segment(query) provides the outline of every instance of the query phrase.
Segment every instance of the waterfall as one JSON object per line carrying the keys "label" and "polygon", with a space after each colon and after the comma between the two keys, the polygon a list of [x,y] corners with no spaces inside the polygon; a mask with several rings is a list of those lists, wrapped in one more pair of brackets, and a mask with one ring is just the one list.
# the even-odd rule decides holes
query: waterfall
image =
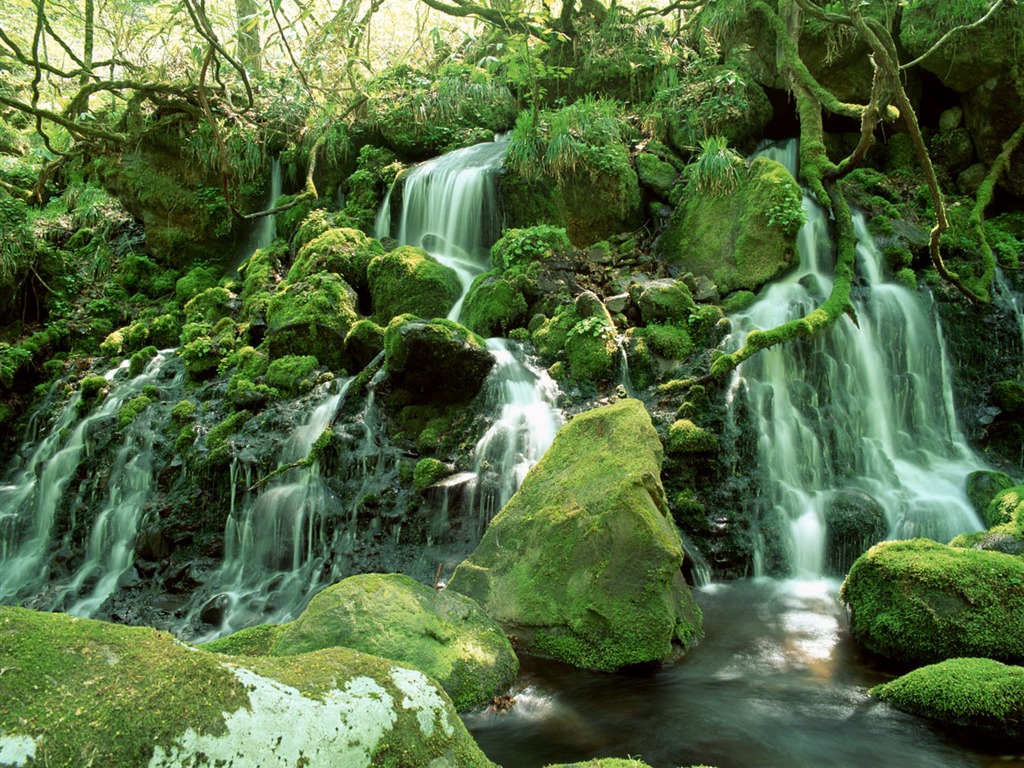
{"label": "waterfall", "polygon": [[[507,143],[500,140],[457,150],[417,166],[402,179],[402,207],[397,219],[397,238],[400,243],[419,246],[457,272],[464,290],[449,314],[449,319],[458,320],[465,297],[475,276],[490,269],[489,249],[500,235],[501,224],[494,178],[501,166]],[[563,420],[556,406],[558,388],[548,374],[532,365],[516,343],[495,337],[486,342],[497,362],[486,383],[486,399],[496,413],[493,423],[475,445],[473,477],[462,475],[444,485],[441,519],[447,519],[448,491],[468,486],[471,496],[469,504],[482,529],[515,492],[528,470],[536,463],[551,444]],[[378,238],[391,234],[391,194],[383,204],[377,220]]]}
{"label": "waterfall", "polygon": [[351,383],[351,378],[330,389],[301,425],[295,428],[281,447],[275,472],[267,482],[245,499],[239,511],[232,510],[225,525],[225,553],[221,566],[207,581],[205,594],[219,593],[194,610],[205,623],[218,625],[217,635],[237,630],[255,623],[277,623],[294,618],[313,594],[325,585],[322,576],[333,549],[333,540],[328,523],[341,516],[342,504],[320,476],[319,460],[310,454],[318,438],[330,427]]}
{"label": "waterfall", "polygon": [[[120,407],[152,385],[165,400],[182,386],[183,374],[180,366],[168,381],[167,365],[176,359],[170,349],[159,353],[138,376],[127,380],[128,359],[104,374],[111,391],[91,413],[81,417],[81,391],[71,396],[48,435],[32,449],[23,467],[12,469],[10,480],[0,487],[0,558],[3,562],[3,578],[0,582],[0,603],[44,593],[48,587],[52,550],[60,543],[54,541],[53,526],[62,503],[66,503],[83,456],[89,449],[89,433],[96,424],[116,419]],[[127,429],[125,439],[106,484],[108,497],[93,526],[84,562],[66,586],[59,590],[58,604],[73,601],[73,613],[87,616],[99,608],[134,562],[134,539],[154,477],[149,462],[155,430],[146,409]],[[91,586],[90,596],[74,601],[82,589]]]}
{"label": "waterfall", "polygon": [[[276,238],[276,218],[273,214],[260,217],[250,231],[248,236],[237,249],[231,273],[236,272],[249,258],[256,251],[270,246]],[[272,157],[271,162],[271,170],[267,195],[263,202],[262,210],[270,210],[281,196],[283,187],[281,163],[278,157]]]}
{"label": "waterfall", "polygon": [[[764,495],[780,523],[791,571],[798,577],[816,577],[825,573],[827,520],[839,497],[852,491],[867,506],[882,508],[889,538],[925,536],[946,542],[959,532],[981,528],[963,488],[965,475],[986,465],[971,451],[957,424],[943,339],[929,293],[917,294],[884,279],[881,257],[861,215],[856,215],[858,288],[855,292],[856,325],[846,316],[810,340],[797,340],[759,353],[738,368],[730,385],[730,401],[745,393],[758,436],[756,457],[768,480]],[[809,217],[798,237],[800,268],[766,289],[755,304],[732,317],[736,348],[751,330],[770,328],[803,315],[821,303],[831,290],[833,253],[825,213],[806,195],[803,206]]]}

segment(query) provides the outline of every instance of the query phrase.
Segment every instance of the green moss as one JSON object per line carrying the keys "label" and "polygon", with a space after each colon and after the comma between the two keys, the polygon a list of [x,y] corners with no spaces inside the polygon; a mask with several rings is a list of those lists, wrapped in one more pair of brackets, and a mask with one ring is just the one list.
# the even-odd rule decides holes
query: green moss
{"label": "green moss", "polygon": [[235,350],[236,342],[234,325],[229,318],[224,318],[213,327],[208,323],[188,323],[183,328],[178,355],[184,363],[189,378],[193,380],[202,380],[213,376],[218,370],[225,359]]}
{"label": "green moss", "polygon": [[542,356],[550,358],[561,354],[564,350],[569,333],[581,319],[577,313],[574,304],[564,304],[557,308],[553,317],[547,319],[532,334],[533,342]]}
{"label": "green moss", "polygon": [[196,296],[209,288],[215,287],[219,280],[219,276],[215,268],[204,266],[197,266],[190,270],[175,283],[175,297],[179,304],[183,306]]}
{"label": "green moss", "polygon": [[352,362],[353,370],[360,370],[370,364],[384,349],[384,328],[367,318],[362,318],[354,324],[347,335],[345,341],[345,347],[346,353]]}
{"label": "green moss", "polygon": [[154,346],[148,346],[138,351],[130,357],[129,372],[129,377],[134,378],[141,374],[149,362],[158,355],[158,349]]}
{"label": "green moss", "polygon": [[856,561],[842,587],[841,596],[850,609],[850,626],[853,637],[872,651],[894,659],[925,663],[963,656],[981,656],[1019,663],[1024,660],[1024,634],[1004,631],[1006,627],[1024,626],[1024,559],[996,552],[957,549],[924,539],[879,543]]}
{"label": "green moss", "polygon": [[328,230],[317,236],[301,247],[288,274],[288,281],[295,282],[322,271],[332,272],[339,275],[359,293],[365,292],[368,286],[367,275],[368,265],[376,257],[385,253],[380,243],[356,229],[341,228]]}
{"label": "green moss", "polygon": [[282,195],[274,204],[279,207],[294,203],[292,207],[275,214],[275,226],[278,237],[288,241],[296,233],[302,223],[315,208],[322,207],[324,203],[320,200],[301,192],[293,195]]}
{"label": "green moss", "polygon": [[454,305],[462,292],[460,281],[455,271],[439,262],[432,256],[421,249],[409,246],[402,246],[389,253],[377,256],[369,264],[367,274],[374,319],[381,324],[386,324],[399,315],[410,313],[424,318],[445,317]]}
{"label": "green moss", "polygon": [[536,263],[542,263],[556,255],[571,251],[571,244],[564,228],[545,225],[540,225],[527,228],[506,230],[501,237],[491,248],[491,261],[496,269],[503,271],[517,267],[524,268]]}
{"label": "green moss", "polygon": [[230,317],[232,313],[232,295],[228,290],[222,287],[216,286],[204,290],[198,293],[184,305],[184,315],[186,323],[203,322],[214,324],[226,317]]}
{"label": "green moss", "polygon": [[523,326],[527,318],[527,303],[518,280],[501,278],[497,271],[480,274],[473,282],[465,300],[460,317],[463,323],[474,332],[486,337],[507,336],[510,331]]}
{"label": "green moss", "polygon": [[108,357],[115,357],[120,355],[124,347],[124,338],[123,334],[119,329],[109,334],[100,345],[99,349],[101,354]]}
{"label": "green moss", "polygon": [[154,402],[153,398],[146,395],[138,395],[122,405],[118,412],[118,419],[117,423],[118,429],[123,430],[128,426],[150,405]]}
{"label": "green moss", "polygon": [[365,574],[350,577],[318,594],[298,618],[277,632],[271,650],[273,656],[288,656],[334,646],[342,646],[414,666],[440,682],[458,709],[465,709],[488,701],[508,688],[515,680],[519,662],[502,630],[472,600],[452,591],[436,591],[402,575]]}
{"label": "green moss", "polygon": [[752,291],[744,290],[740,290],[734,292],[727,297],[723,303],[722,307],[726,313],[733,314],[744,310],[750,306],[755,301],[756,296]]}
{"label": "green moss", "polygon": [[315,373],[320,364],[316,357],[309,355],[302,356],[287,355],[271,361],[266,373],[266,384],[289,396],[295,396],[311,390],[315,383]]}
{"label": "green moss", "polygon": [[413,478],[415,486],[418,491],[423,492],[430,486],[452,474],[454,468],[434,458],[424,458],[416,463]]}
{"label": "green moss", "polygon": [[231,414],[221,422],[210,429],[205,440],[205,444],[209,452],[208,462],[209,466],[223,466],[227,464],[229,459],[229,438],[239,431],[253,415],[246,411],[238,411]]}
{"label": "green moss", "polygon": [[985,732],[994,732],[1017,739],[1024,738],[1024,668],[982,658],[957,658],[917,669],[891,682],[870,689],[872,695],[904,711],[938,721],[943,724],[961,726]]}
{"label": "green moss", "polygon": [[191,422],[194,418],[197,411],[197,407],[195,403],[189,400],[181,400],[172,407],[171,412],[171,416],[174,423],[179,426]]}
{"label": "green moss", "polygon": [[149,341],[159,349],[165,349],[177,346],[182,329],[182,324],[177,314],[165,313],[153,319],[149,327]]}
{"label": "green moss", "polygon": [[1024,416],[1024,384],[1015,380],[996,381],[992,386],[992,398],[995,404],[1012,416]]}
{"label": "green moss", "polygon": [[523,650],[547,653],[575,665],[609,670],[632,664],[672,658],[701,637],[701,615],[681,577],[682,545],[671,518],[660,480],[662,447],[641,402],[627,399],[616,404],[577,415],[559,433],[554,443],[524,480],[518,492],[491,523],[475,552],[457,569],[447,588],[475,597],[487,611],[516,635]]}
{"label": "green moss", "polygon": [[289,355],[313,355],[323,364],[332,369],[340,369],[345,366],[344,339],[357,319],[354,292],[340,276],[321,271],[298,283],[285,283],[272,296],[267,307],[267,339],[272,357],[277,358]]}
{"label": "green moss", "polygon": [[571,329],[566,337],[565,350],[568,360],[570,373],[573,378],[580,381],[604,382],[612,380],[618,373],[621,356],[617,343],[614,329],[604,323],[602,318],[594,316],[580,320]]}
{"label": "green moss", "polygon": [[672,215],[668,227],[656,243],[656,250],[661,257],[680,270],[711,277],[722,294],[741,289],[754,290],[782,274],[796,263],[796,235],[804,219],[801,190],[787,170],[780,163],[760,156],[752,162],[747,173],[741,174],[740,186],[733,195],[705,196],[691,190]]}
{"label": "green moss", "polygon": [[231,656],[269,656],[274,643],[281,631],[287,625],[274,625],[266,624],[249,627],[222,638],[201,645],[202,650],[211,653],[216,653]]}
{"label": "green moss", "polygon": [[715,451],[717,447],[717,438],[713,433],[696,425],[688,419],[679,419],[672,424],[669,430],[666,449],[671,453],[682,454],[706,453]]}
{"label": "green moss", "polygon": [[100,399],[105,392],[109,391],[110,383],[104,376],[90,376],[83,379],[80,383],[80,388],[82,399],[87,400]]}
{"label": "green moss", "polygon": [[656,354],[669,359],[676,360],[683,360],[693,351],[694,345],[687,330],[679,325],[651,323],[641,330],[649,348]]}

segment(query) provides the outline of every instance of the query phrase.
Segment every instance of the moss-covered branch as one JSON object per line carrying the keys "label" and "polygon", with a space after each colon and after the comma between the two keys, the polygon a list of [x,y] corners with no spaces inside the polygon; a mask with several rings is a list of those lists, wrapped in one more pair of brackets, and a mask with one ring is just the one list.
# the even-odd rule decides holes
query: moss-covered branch
{"label": "moss-covered branch", "polygon": [[996,262],[995,256],[988,241],[984,228],[984,212],[991,201],[999,178],[1004,171],[1008,170],[1011,156],[1024,139],[1024,122],[1004,144],[1000,154],[993,163],[978,190],[975,203],[970,216],[969,223],[978,240],[982,253],[983,272],[977,283],[979,292],[986,291],[994,277]]}

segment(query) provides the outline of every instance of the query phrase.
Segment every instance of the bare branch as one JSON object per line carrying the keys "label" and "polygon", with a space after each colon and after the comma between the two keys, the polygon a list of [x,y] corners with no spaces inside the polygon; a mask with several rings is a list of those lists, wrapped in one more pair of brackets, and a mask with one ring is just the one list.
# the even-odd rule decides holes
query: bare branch
{"label": "bare branch", "polygon": [[900,66],[900,70],[905,70],[922,62],[934,53],[948,41],[955,34],[967,30],[975,28],[986,22],[1002,5],[1004,0],[996,0],[983,17],[972,23],[956,27],[950,30],[944,35],[930,48],[923,54],[916,59]]}

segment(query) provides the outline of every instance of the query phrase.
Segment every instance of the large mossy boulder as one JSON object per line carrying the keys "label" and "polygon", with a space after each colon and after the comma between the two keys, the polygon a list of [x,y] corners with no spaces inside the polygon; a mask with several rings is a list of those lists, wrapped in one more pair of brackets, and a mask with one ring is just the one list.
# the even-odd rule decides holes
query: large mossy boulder
{"label": "large mossy boulder", "polygon": [[615,670],[629,665],[675,659],[702,638],[701,614],[682,575],[683,549],[660,483],[663,449],[642,402],[630,399],[578,415],[557,434],[551,448],[525,478],[518,492],[492,521],[476,551],[456,569],[448,588],[472,597],[514,637],[522,650],[562,660],[578,667]]}
{"label": "large mossy boulder", "polygon": [[485,337],[504,336],[512,329],[521,327],[526,324],[528,307],[519,279],[502,277],[496,270],[479,275],[473,282],[464,303],[460,318],[470,330]]}
{"label": "large mossy boulder", "polygon": [[271,297],[267,306],[267,338],[271,355],[276,358],[288,355],[313,355],[324,365],[336,369],[345,366],[344,343],[347,335],[358,316],[356,312],[357,298],[352,288],[340,276],[327,272],[320,272],[298,282],[286,282]]}
{"label": "large mossy boulder", "polygon": [[655,246],[657,255],[680,273],[689,272],[711,278],[721,294],[739,290],[755,291],[767,282],[780,276],[797,263],[796,237],[803,220],[801,190],[787,169],[777,161],[759,156],[741,176],[738,188],[731,194],[705,194],[691,184]]}
{"label": "large mossy boulder", "polygon": [[384,343],[389,385],[405,392],[414,403],[451,404],[466,403],[475,397],[495,362],[483,339],[454,321],[442,320],[426,321],[411,315],[403,315],[393,319],[385,330]]}
{"label": "large mossy boulder", "polygon": [[870,689],[872,695],[904,711],[950,725],[1007,736],[1014,739],[1024,739],[1024,667],[1007,665],[987,658],[957,658],[917,669],[890,682]]}
{"label": "large mossy boulder", "polygon": [[[989,527],[986,531],[961,534],[951,541],[950,545],[955,547],[997,551],[1012,555],[1024,555],[1024,485],[1004,489],[995,495],[988,504],[981,516]],[[998,478],[999,473],[992,473]]]}
{"label": "large mossy boulder", "polygon": [[492,766],[471,738],[443,691],[421,671],[348,649],[334,648],[283,658],[229,657],[188,647],[168,633],[4,606],[0,611],[0,661],[4,695],[0,700],[0,751],[5,765],[98,766],[121,768],[256,764],[268,768],[302,765],[308,768]]}
{"label": "large mossy boulder", "polygon": [[324,270],[339,275],[360,294],[368,289],[367,273],[370,262],[376,257],[386,253],[380,243],[358,230],[347,228],[328,229],[304,245],[299,250],[288,274],[288,280],[294,283]]}
{"label": "large mossy boulder", "polygon": [[457,273],[452,269],[442,264],[424,250],[411,246],[401,246],[391,252],[377,256],[368,264],[367,277],[373,314],[375,319],[382,324],[387,324],[393,317],[408,313],[427,318],[446,317],[463,291]]}
{"label": "large mossy boulder", "polygon": [[441,684],[459,711],[485,703],[507,690],[514,683],[518,670],[518,660],[510,643],[498,625],[484,613],[475,602],[455,592],[434,590],[403,575],[364,574],[350,577],[320,592],[296,620],[281,627],[268,651],[271,656],[290,656],[336,646],[354,649],[419,669]]}
{"label": "large mossy boulder", "polygon": [[696,311],[696,305],[689,287],[685,283],[669,278],[663,278],[639,283],[631,287],[631,295],[640,312],[644,324],[659,323],[672,323],[686,325],[689,321],[691,314]]}
{"label": "large mossy boulder", "polygon": [[1024,626],[1024,558],[994,552],[960,549],[925,539],[887,542],[874,546],[854,563],[841,589],[841,599],[849,606],[851,635],[869,650],[892,659],[917,663],[930,663],[957,657],[986,657],[1013,663],[1024,663],[1024,633],[1010,629]]}

